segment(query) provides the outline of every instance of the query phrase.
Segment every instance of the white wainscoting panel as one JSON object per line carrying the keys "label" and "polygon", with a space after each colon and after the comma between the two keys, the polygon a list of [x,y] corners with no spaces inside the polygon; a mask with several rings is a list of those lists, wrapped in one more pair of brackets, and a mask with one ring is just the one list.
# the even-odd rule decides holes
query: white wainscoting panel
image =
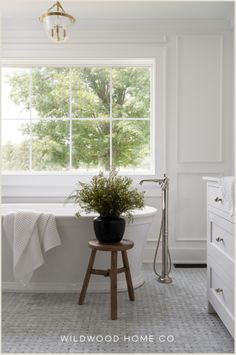
{"label": "white wainscoting panel", "polygon": [[177,37],[176,45],[177,71],[177,82],[176,86],[177,102],[177,113],[178,130],[177,137],[178,141],[177,148],[178,162],[220,162],[222,158],[222,77],[223,37],[220,35],[183,35]]}
{"label": "white wainscoting panel", "polygon": [[202,180],[202,176],[204,176],[204,173],[178,173],[177,176],[177,191],[175,213],[175,224],[176,228],[175,241],[206,241],[206,189],[204,181]]}

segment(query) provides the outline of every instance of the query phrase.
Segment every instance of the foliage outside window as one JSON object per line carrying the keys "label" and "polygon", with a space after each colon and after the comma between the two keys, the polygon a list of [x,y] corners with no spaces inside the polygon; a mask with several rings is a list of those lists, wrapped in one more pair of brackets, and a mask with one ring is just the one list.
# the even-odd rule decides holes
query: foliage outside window
{"label": "foliage outside window", "polygon": [[141,172],[150,172],[152,168],[151,147],[150,143],[151,139],[151,96],[150,91],[152,70],[151,66],[79,67],[44,67],[39,66],[31,68],[3,68],[2,73],[2,170],[14,171],[86,171],[102,169],[107,170],[113,167],[122,171]]}

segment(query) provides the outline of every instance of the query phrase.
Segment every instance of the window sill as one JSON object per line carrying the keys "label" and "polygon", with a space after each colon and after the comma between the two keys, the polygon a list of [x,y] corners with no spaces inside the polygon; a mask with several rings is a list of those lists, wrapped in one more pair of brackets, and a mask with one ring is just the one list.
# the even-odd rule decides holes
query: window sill
{"label": "window sill", "polygon": [[[95,175],[97,175],[100,170],[91,170],[91,172],[79,171],[81,172],[75,171],[2,171],[2,176],[74,176],[81,177],[79,176],[86,177],[91,177]],[[146,177],[150,176],[152,178],[153,178],[157,175],[153,172],[151,171],[139,171],[135,172],[129,171],[125,171],[120,173],[119,174],[119,175],[124,176],[131,176],[129,177],[136,176]]]}
{"label": "window sill", "polygon": [[[10,198],[11,200],[15,198],[18,200],[31,198],[29,199],[37,201],[42,198],[50,200],[53,198],[61,198],[62,200],[72,192],[76,188],[79,181],[84,182],[89,182],[91,178],[95,174],[86,174],[82,175],[77,173],[67,172],[45,172],[41,173],[37,172],[18,172],[12,173],[4,172],[2,175],[2,196],[4,200]],[[129,176],[133,181],[133,187],[137,188],[141,191],[146,191],[145,197],[155,197],[161,195],[161,190],[157,184],[147,183],[141,186],[139,184],[140,179],[153,179],[157,178],[157,175],[145,174],[127,175],[129,174],[120,174]]]}

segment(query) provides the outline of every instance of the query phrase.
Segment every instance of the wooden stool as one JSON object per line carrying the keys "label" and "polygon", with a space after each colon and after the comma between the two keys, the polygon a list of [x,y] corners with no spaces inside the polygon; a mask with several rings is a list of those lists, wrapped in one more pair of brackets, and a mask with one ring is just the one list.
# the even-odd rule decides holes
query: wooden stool
{"label": "wooden stool", "polygon": [[[135,299],[134,292],[127,254],[127,250],[132,248],[134,244],[133,241],[123,239],[121,242],[113,244],[103,244],[95,240],[89,241],[88,245],[92,250],[83,284],[78,303],[79,305],[83,304],[85,297],[91,274],[109,276],[111,281],[111,319],[116,321],[117,317],[117,274],[120,273],[125,272],[129,298],[132,302]],[[111,268],[107,270],[103,270],[93,269],[93,266],[97,250],[98,251],[111,251]],[[119,250],[122,253],[123,267],[117,269],[117,254]]]}

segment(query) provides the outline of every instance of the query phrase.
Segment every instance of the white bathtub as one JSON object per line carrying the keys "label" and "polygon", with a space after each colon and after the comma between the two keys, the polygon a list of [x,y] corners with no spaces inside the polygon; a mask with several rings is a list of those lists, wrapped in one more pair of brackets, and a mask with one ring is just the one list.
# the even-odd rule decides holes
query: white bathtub
{"label": "white bathtub", "polygon": [[[95,238],[92,221],[95,214],[84,215],[78,220],[74,215],[77,210],[73,204],[61,205],[63,204],[3,204],[1,210],[1,215],[22,210],[27,210],[54,214],[56,217],[56,221],[59,233],[61,237],[62,245],[55,248],[49,251],[45,254],[45,264],[36,270],[29,284],[25,287],[16,282],[13,275],[13,258],[12,251],[3,232],[2,245],[2,274],[3,290],[12,291],[51,292],[71,292],[80,291],[87,265],[91,249],[88,248],[88,241]],[[157,209],[147,206],[142,210],[138,210],[134,212],[134,222],[126,225],[126,229],[124,237],[134,241],[134,248],[128,251],[128,254],[132,276],[134,288],[138,287],[144,283],[144,279],[142,271],[142,255],[147,236],[155,214],[157,213]],[[104,292],[109,290],[109,279],[102,276],[92,275],[89,286],[88,291]],[[106,269],[110,267],[110,253],[98,252],[94,264],[95,268]],[[118,277],[118,290],[126,290],[125,276],[121,273]],[[120,257],[118,261],[120,267],[122,265]]]}

